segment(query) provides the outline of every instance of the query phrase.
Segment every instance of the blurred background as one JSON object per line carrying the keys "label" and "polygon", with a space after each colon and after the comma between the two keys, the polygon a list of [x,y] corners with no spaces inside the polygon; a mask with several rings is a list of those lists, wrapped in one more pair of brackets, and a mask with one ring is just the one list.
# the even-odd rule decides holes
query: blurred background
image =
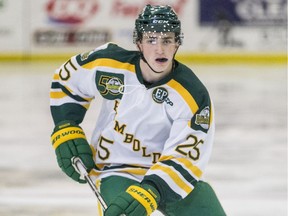
{"label": "blurred background", "polygon": [[[228,216],[283,216],[287,215],[287,0],[131,0],[40,0],[36,1],[0,0],[0,184],[0,216],[82,216],[97,215],[96,199],[88,186],[77,184],[65,176],[58,167],[55,155],[50,143],[50,136],[53,126],[49,108],[49,89],[54,70],[73,55],[90,50],[111,40],[127,49],[135,49],[132,39],[135,18],[146,4],[170,4],[178,14],[182,22],[184,41],[178,52],[176,58],[189,66],[200,78],[208,89],[214,102],[216,111],[216,133],[213,153],[204,177],[214,188]],[[82,125],[88,137],[91,135],[98,115],[101,99],[96,97]],[[157,212],[152,215],[161,215]]]}

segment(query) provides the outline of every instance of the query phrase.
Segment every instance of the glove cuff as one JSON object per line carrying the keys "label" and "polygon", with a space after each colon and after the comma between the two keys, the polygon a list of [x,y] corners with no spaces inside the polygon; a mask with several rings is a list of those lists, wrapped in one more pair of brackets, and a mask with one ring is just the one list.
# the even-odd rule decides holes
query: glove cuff
{"label": "glove cuff", "polygon": [[146,209],[147,215],[153,214],[151,213],[156,210],[158,206],[156,199],[160,197],[159,196],[159,192],[155,193],[155,191],[151,190],[151,189],[147,184],[148,188],[147,189],[136,185],[132,185],[125,191],[129,194],[135,199]]}
{"label": "glove cuff", "polygon": [[65,121],[62,121],[56,124],[54,128],[53,133],[54,133],[64,128],[71,127],[71,126],[80,127],[80,126],[73,121],[67,120],[63,120]]}
{"label": "glove cuff", "polygon": [[81,127],[76,124],[76,123],[68,121],[63,121],[56,125],[54,129],[54,132],[51,137],[51,142],[54,149],[56,150],[58,146],[67,141],[79,138],[87,139],[86,138],[85,134]]}

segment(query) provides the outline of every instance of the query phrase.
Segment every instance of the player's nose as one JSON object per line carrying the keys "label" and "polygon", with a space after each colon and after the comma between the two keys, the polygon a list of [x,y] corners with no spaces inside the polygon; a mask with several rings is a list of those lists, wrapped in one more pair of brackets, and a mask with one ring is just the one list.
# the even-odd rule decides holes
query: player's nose
{"label": "player's nose", "polygon": [[159,43],[156,43],[156,50],[157,54],[163,54],[164,50],[164,46],[161,42],[157,42]]}

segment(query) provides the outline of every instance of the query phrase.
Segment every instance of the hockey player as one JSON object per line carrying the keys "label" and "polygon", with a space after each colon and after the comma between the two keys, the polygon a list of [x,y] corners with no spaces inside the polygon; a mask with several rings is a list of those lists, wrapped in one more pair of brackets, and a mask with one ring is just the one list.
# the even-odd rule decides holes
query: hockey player
{"label": "hockey player", "polygon": [[[71,178],[81,183],[85,183],[73,166],[71,160],[75,156],[80,157],[95,182],[108,206],[107,210],[99,213],[107,216],[117,216],[123,214],[131,216],[140,216],[149,215],[157,209],[165,215],[182,216],[221,216],[225,215],[220,203],[210,185],[201,178],[210,157],[213,143],[214,129],[214,114],[212,102],[206,88],[189,68],[174,59],[176,52],[182,43],[183,35],[181,31],[181,24],[174,10],[169,6],[155,6],[147,5],[139,15],[135,22],[134,41],[137,47],[138,51],[128,51],[112,43],[108,43],[92,51],[74,56],[60,67],[54,74],[50,95],[51,99],[51,111],[55,125],[51,140],[56,153],[58,163],[62,170]],[[103,99],[102,106],[96,126],[89,145],[84,132],[80,125],[91,102],[99,92]]]}

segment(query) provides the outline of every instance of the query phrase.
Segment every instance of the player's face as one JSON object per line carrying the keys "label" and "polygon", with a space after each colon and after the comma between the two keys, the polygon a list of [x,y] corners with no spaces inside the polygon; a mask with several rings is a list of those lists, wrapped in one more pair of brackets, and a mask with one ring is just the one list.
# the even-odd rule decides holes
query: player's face
{"label": "player's face", "polygon": [[144,33],[143,35],[142,42],[138,44],[145,58],[149,65],[153,68],[154,72],[163,73],[167,73],[171,71],[174,57],[176,51],[179,45],[175,40],[175,33],[171,32],[167,32],[163,33]]}

